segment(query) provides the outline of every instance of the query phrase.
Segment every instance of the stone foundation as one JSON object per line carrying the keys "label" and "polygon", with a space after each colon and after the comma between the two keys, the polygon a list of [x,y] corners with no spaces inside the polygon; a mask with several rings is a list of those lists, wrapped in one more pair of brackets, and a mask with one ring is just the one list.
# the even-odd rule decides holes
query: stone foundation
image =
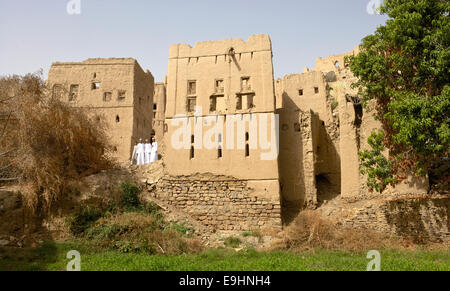
{"label": "stone foundation", "polygon": [[151,195],[156,198],[176,207],[185,212],[213,231],[222,230],[230,230],[247,231],[261,229],[281,230],[281,209],[279,200],[275,201],[268,196],[260,193],[250,186],[252,181],[236,179],[231,177],[208,175],[194,175],[192,176],[166,176],[160,179]]}

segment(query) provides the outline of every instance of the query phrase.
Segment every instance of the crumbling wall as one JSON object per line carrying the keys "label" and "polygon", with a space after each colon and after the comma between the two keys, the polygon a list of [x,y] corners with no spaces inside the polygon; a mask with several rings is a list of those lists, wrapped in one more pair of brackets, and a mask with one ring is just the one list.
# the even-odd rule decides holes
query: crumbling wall
{"label": "crumbling wall", "polygon": [[[281,230],[281,209],[279,199],[274,199],[271,194],[272,188],[258,184],[258,181],[250,181],[224,176],[217,176],[209,174],[197,174],[190,176],[165,176],[157,182],[156,188],[151,194],[155,198],[162,200],[184,211],[207,227],[212,231],[223,230],[235,230],[246,231],[260,229],[264,229]],[[276,184],[272,187],[278,187]]]}
{"label": "crumbling wall", "polygon": [[155,83],[155,89],[153,109],[153,124],[152,128],[153,128],[152,134],[154,134],[155,138],[158,143],[158,152],[163,155],[165,147],[164,138],[165,131],[167,130],[167,125],[165,122],[166,95],[166,85],[163,83]]}
{"label": "crumbling wall", "polygon": [[437,195],[435,196],[408,196],[385,200],[377,200],[357,209],[354,215],[344,220],[342,224],[352,227],[360,227],[372,229],[385,233],[390,233],[411,239],[417,242],[422,243],[427,241],[450,242],[450,222],[449,217],[450,195]]}

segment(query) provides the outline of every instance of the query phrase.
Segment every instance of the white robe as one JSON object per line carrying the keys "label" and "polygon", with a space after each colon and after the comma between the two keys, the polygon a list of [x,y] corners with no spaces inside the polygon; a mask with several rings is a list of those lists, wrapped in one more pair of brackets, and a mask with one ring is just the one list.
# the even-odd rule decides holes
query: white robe
{"label": "white robe", "polygon": [[143,143],[139,143],[137,146],[137,151],[136,149],[137,157],[137,165],[144,165],[145,163],[145,150],[144,145]]}
{"label": "white robe", "polygon": [[150,143],[146,143],[144,147],[145,148],[144,152],[145,156],[145,164],[151,163],[150,162],[150,158],[152,150],[152,145]]}
{"label": "white robe", "polygon": [[158,144],[157,142],[153,142],[152,145],[150,158],[150,162],[154,162],[158,160],[158,151],[157,153],[158,148]]}

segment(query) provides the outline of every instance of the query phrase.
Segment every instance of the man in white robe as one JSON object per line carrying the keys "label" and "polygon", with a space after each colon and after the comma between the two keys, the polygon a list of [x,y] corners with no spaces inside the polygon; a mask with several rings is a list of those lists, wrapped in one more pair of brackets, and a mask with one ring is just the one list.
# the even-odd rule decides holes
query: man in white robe
{"label": "man in white robe", "polygon": [[150,161],[151,163],[157,161],[158,159],[158,144],[155,139],[155,137],[152,137],[151,153],[150,157]]}
{"label": "man in white robe", "polygon": [[152,146],[148,139],[146,139],[146,142],[144,147],[145,147],[144,151],[145,157],[145,164],[149,164],[150,163],[150,159],[152,148]]}
{"label": "man in white robe", "polygon": [[145,147],[143,142],[141,138],[137,146],[137,165],[144,165],[145,163]]}

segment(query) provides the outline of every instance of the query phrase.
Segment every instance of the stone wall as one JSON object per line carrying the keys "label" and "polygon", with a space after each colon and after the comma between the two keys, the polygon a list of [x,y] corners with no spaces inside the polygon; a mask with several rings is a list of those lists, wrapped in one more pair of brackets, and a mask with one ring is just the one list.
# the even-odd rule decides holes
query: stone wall
{"label": "stone wall", "polygon": [[225,176],[217,176],[206,174],[201,175],[197,174],[192,176],[164,176],[156,185],[156,189],[150,194],[155,198],[163,200],[170,205],[172,205],[185,212],[213,231],[224,230],[229,230],[248,231],[258,229],[262,229],[281,230],[281,209],[279,201],[271,199],[270,196],[266,197],[254,189],[250,181],[237,179]]}
{"label": "stone wall", "polygon": [[343,221],[343,225],[354,227],[361,227],[373,229],[385,233],[391,233],[412,239],[418,243],[427,241],[450,242],[450,222],[449,217],[450,195],[426,195],[422,196],[417,196],[405,197],[387,200],[379,200],[374,202],[368,203],[363,207],[356,210],[355,214]]}

